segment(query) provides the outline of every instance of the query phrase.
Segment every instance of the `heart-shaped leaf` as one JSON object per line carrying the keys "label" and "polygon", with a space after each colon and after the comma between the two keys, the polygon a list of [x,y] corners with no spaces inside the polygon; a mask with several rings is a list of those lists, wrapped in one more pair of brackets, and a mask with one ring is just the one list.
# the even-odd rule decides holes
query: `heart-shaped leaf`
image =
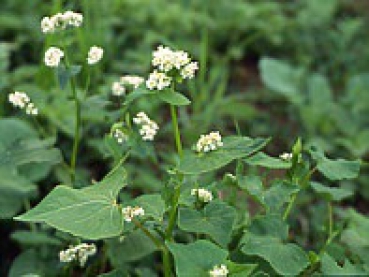
{"label": "heart-shaped leaf", "polygon": [[205,234],[209,235],[213,239],[221,246],[226,247],[229,242],[231,238],[231,234],[235,220],[236,216],[236,212],[233,207],[229,206],[223,202],[213,201],[205,206],[205,207],[202,211],[198,211],[193,209],[187,208],[182,208],[179,210],[178,223],[180,229],[191,232]]}
{"label": "heart-shaped leaf", "polygon": [[126,174],[123,168],[118,168],[107,176],[99,183],[83,189],[75,189],[62,185],[58,186],[48,195],[34,208],[22,215],[14,219],[27,222],[43,222],[59,230],[71,233],[73,235],[82,237],[86,239],[99,239],[117,236],[121,233],[123,227],[121,211],[116,203],[116,198],[121,188],[126,187]]}
{"label": "heart-shaped leaf", "polygon": [[206,153],[197,153],[194,151],[187,152],[184,154],[179,166],[179,171],[185,174],[198,174],[208,172],[222,167],[226,165],[236,159],[251,155],[256,152],[262,148],[268,143],[269,139],[265,139],[261,138],[253,139],[246,137],[232,136],[230,137],[226,137],[223,141],[224,145],[217,150]]}
{"label": "heart-shaped leaf", "polygon": [[318,194],[325,198],[326,200],[331,201],[340,201],[353,195],[353,191],[346,189],[342,188],[328,187],[321,184],[317,182],[310,182],[310,184],[313,190]]}
{"label": "heart-shaped leaf", "polygon": [[217,265],[224,264],[228,255],[228,252],[208,241],[199,240],[195,242],[187,244],[172,243],[168,242],[167,245],[174,257],[176,273],[178,277],[209,277],[209,272],[213,267]]}

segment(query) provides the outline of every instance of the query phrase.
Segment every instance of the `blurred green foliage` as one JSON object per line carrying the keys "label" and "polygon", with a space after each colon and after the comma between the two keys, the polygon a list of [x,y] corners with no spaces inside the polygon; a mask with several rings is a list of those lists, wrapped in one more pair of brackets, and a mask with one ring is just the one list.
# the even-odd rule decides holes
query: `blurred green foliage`
{"label": "blurred green foliage", "polygon": [[[25,251],[14,262],[10,276],[21,276],[23,265],[36,257],[40,272],[52,272],[57,257],[50,256],[64,235],[56,233],[56,239],[47,235],[50,230],[45,227],[45,235],[35,238],[31,235],[12,232],[21,226],[9,219],[22,209],[28,209],[29,202],[36,201],[57,183],[67,181],[69,177],[65,164],[59,160],[69,160],[74,126],[73,103],[66,92],[55,86],[55,77],[42,63],[44,48],[53,44],[54,37],[48,37],[46,43],[38,25],[41,18],[59,11],[70,9],[83,12],[85,19],[84,25],[70,43],[79,49],[77,59],[82,60],[90,45],[98,44],[105,49],[105,57],[101,66],[93,69],[89,96],[83,104],[83,118],[87,122],[83,132],[82,149],[83,155],[79,162],[79,183],[82,187],[92,179],[100,179],[109,167],[109,153],[102,138],[109,128],[120,116],[109,101],[111,83],[123,74],[148,74],[151,50],[160,44],[187,50],[200,63],[199,77],[184,89],[194,104],[193,109],[181,109],[180,123],[185,127],[184,141],[193,141],[201,134],[213,128],[226,130],[230,133],[239,127],[239,133],[250,136],[270,136],[276,139],[267,152],[278,154],[290,148],[296,136],[304,137],[305,145],[317,145],[330,155],[365,160],[359,180],[333,182],[336,187],[350,191],[353,195],[344,202],[344,206],[352,205],[361,212],[368,213],[369,185],[368,157],[369,153],[369,2],[364,0],[281,0],[277,1],[267,0],[86,0],[77,1],[55,0],[45,1],[3,0],[0,15],[0,212],[2,234],[12,234],[12,242],[2,242],[0,251],[4,267],[0,269],[0,275],[5,275],[12,261],[22,247]],[[162,185],[158,169],[152,167],[151,161],[159,160],[167,162],[173,159],[166,150],[168,140],[163,139],[158,146],[160,150],[158,155],[146,144],[133,154],[136,163],[127,165],[133,190],[160,191]],[[316,199],[318,205],[306,206],[307,200],[314,196],[307,194],[298,203],[299,209],[293,218],[298,230],[297,239],[309,249],[323,243],[319,233],[324,221],[321,214],[327,209]],[[341,238],[356,258],[367,261],[368,233],[364,231],[369,219],[353,211],[347,213],[341,212],[349,224]],[[9,117],[23,117],[7,103],[7,95],[14,90],[26,90],[43,114],[41,125],[31,121],[27,123]],[[324,275],[338,269],[345,273],[355,272],[350,262],[339,256],[342,245],[331,245],[331,256],[345,264],[342,268],[329,255],[322,260]],[[4,157],[14,150],[30,153],[42,153],[44,160],[35,163],[33,157],[23,156],[19,161],[7,162]],[[137,103],[137,111],[144,109],[157,114],[162,107],[159,101],[150,102],[143,100]],[[170,131],[170,122],[164,114],[160,119],[164,135]],[[137,276],[151,276],[150,269],[138,266]],[[140,259],[142,253],[130,245],[110,251],[125,251],[125,247],[132,250]],[[38,244],[38,252],[27,250],[35,239]],[[52,147],[56,141],[61,147],[64,157]],[[152,245],[142,245],[142,252],[151,253]],[[21,144],[27,139],[32,138],[32,143]],[[113,259],[113,263],[127,263]],[[82,72],[83,78],[87,78],[86,72]]]}

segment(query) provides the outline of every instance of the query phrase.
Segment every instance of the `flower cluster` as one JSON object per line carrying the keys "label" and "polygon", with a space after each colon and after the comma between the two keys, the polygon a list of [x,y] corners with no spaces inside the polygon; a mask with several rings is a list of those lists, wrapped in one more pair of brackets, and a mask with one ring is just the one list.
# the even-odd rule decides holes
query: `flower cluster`
{"label": "flower cluster", "polygon": [[97,46],[92,46],[89,51],[88,54],[87,61],[89,65],[92,65],[97,63],[102,59],[103,55],[104,52],[102,48]]}
{"label": "flower cluster", "polygon": [[45,52],[44,61],[46,66],[51,67],[58,67],[62,58],[64,57],[64,52],[60,49],[56,47],[51,47]]}
{"label": "flower cluster", "polygon": [[119,97],[124,95],[129,87],[131,90],[131,88],[136,89],[145,81],[143,77],[132,75],[125,75],[120,78],[120,81],[113,82],[111,89],[112,89],[112,94]]}
{"label": "flower cluster", "polygon": [[140,77],[141,76],[129,75],[125,75],[120,78],[120,83],[125,86],[131,86],[135,89],[136,89],[144,82],[144,78]]}
{"label": "flower cluster", "polygon": [[136,206],[136,207],[127,206],[122,209],[123,216],[125,221],[127,222],[131,222],[134,217],[143,216],[144,216],[145,213],[143,208],[141,207]]}
{"label": "flower cluster", "polygon": [[162,90],[170,86],[171,84],[172,78],[165,74],[166,73],[159,72],[156,70],[153,71],[155,72],[150,73],[149,77],[146,82],[146,87],[151,90],[157,89],[158,90]]}
{"label": "flower cluster", "polygon": [[279,158],[285,161],[290,161],[292,159],[293,155],[292,153],[284,153],[280,155]]}
{"label": "flower cluster", "polygon": [[144,112],[139,112],[133,120],[133,122],[141,127],[139,131],[140,135],[141,135],[143,140],[148,140],[152,141],[157,133],[159,129],[159,127],[156,122],[155,122],[148,117]]}
{"label": "flower cluster", "polygon": [[29,97],[26,93],[16,91],[16,92],[9,94],[8,99],[11,104],[13,104],[14,107],[17,107],[21,109],[25,109],[26,114],[31,115],[36,115],[38,114],[38,110],[35,106],[34,103],[32,103]]}
{"label": "flower cluster", "polygon": [[114,138],[115,138],[118,143],[118,144],[122,144],[128,140],[128,136],[121,130],[119,129],[115,129],[112,134]]}
{"label": "flower cluster", "polygon": [[158,90],[162,90],[170,86],[173,78],[179,77],[183,79],[190,79],[194,77],[195,73],[198,69],[198,65],[197,62],[192,62],[189,54],[184,51],[174,51],[168,47],[160,46],[153,53],[152,65],[156,68],[150,75],[146,83],[147,88],[151,90],[157,89]]}
{"label": "flower cluster", "polygon": [[67,11],[63,13],[58,13],[50,17],[44,17],[41,21],[41,29],[44,34],[53,33],[57,31],[66,29],[67,28],[78,27],[82,26],[83,18],[82,14],[71,11]]}
{"label": "flower cluster", "polygon": [[201,135],[196,145],[196,151],[198,152],[202,152],[206,153],[207,152],[216,150],[218,148],[223,146],[223,144],[221,136],[219,132],[217,130],[216,132],[212,132],[206,135]]}
{"label": "flower cluster", "polygon": [[74,261],[74,260],[79,262],[79,263],[82,268],[85,264],[89,256],[91,256],[95,254],[97,250],[95,245],[93,244],[92,244],[83,243],[76,246],[71,246],[67,249],[59,252],[59,258],[61,262],[65,262],[66,263]]}
{"label": "flower cluster", "polygon": [[222,265],[217,266],[219,265],[214,266],[212,270],[209,271],[209,275],[212,277],[226,277],[229,273],[229,272],[226,266],[222,264]]}
{"label": "flower cluster", "polygon": [[203,188],[200,188],[196,189],[192,189],[191,191],[191,195],[195,196],[202,202],[207,203],[212,201],[213,200],[213,196],[211,192]]}

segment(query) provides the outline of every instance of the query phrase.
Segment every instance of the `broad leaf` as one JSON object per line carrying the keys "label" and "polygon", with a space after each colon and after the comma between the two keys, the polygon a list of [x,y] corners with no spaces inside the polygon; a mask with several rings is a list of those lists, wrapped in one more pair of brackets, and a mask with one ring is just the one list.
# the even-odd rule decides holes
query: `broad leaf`
{"label": "broad leaf", "polygon": [[337,264],[337,263],[332,257],[325,253],[322,258],[321,261],[321,272],[326,276],[367,276],[367,272],[366,272],[361,268],[350,263],[351,262],[347,259],[346,259],[342,267]]}
{"label": "broad leaf", "polygon": [[262,181],[260,177],[255,175],[251,175],[247,176],[239,176],[238,179],[238,184],[240,188],[244,190],[258,202],[263,204],[264,202],[264,192],[263,185]]}
{"label": "broad leaf", "polygon": [[228,255],[228,252],[210,242],[202,240],[199,240],[193,243],[187,244],[172,243],[168,242],[167,245],[174,257],[176,273],[178,277],[209,277],[209,272],[215,265],[225,264],[226,259]]}
{"label": "broad leaf", "polygon": [[257,166],[274,169],[287,169],[291,167],[293,164],[289,161],[285,161],[279,158],[275,158],[268,155],[262,152],[260,152],[250,157],[244,159],[245,162],[250,165]]}
{"label": "broad leaf", "polygon": [[324,153],[320,151],[315,149],[311,149],[310,152],[313,158],[317,163],[317,168],[323,175],[331,180],[335,180],[350,179],[356,178],[359,174],[361,162],[359,160],[351,161],[340,159],[335,160],[329,159],[325,157]]}
{"label": "broad leaf", "polygon": [[303,70],[300,68],[295,68],[286,63],[285,62],[270,58],[262,58],[259,64],[259,68],[261,72],[262,81],[268,88],[275,91],[288,98],[292,103],[299,104],[303,102],[303,97],[300,91],[302,84]]}
{"label": "broad leaf", "polygon": [[257,216],[253,219],[248,229],[248,231],[254,235],[259,236],[265,236],[277,238],[281,240],[286,240],[288,237],[288,227],[286,223],[282,220],[281,216],[272,214],[268,214],[270,215]]}
{"label": "broad leaf", "polygon": [[26,231],[15,231],[15,232],[11,234],[11,238],[19,243],[23,245],[37,246],[42,245],[47,245],[60,246],[63,244],[62,243],[59,239],[55,238],[44,232],[38,231],[40,232]]}
{"label": "broad leaf", "polygon": [[269,189],[265,191],[264,196],[264,201],[266,208],[267,206],[268,211],[276,213],[277,212],[282,208],[285,203],[289,202],[292,195],[293,194],[298,192],[300,188],[298,186],[285,182],[278,180],[274,182],[273,181]]}
{"label": "broad leaf", "polygon": [[36,207],[24,214],[15,218],[17,220],[29,222],[44,222],[57,229],[63,231],[88,239],[98,239],[117,236],[122,232],[122,216],[116,201],[117,196],[121,188],[126,187],[126,173],[122,168],[118,168],[105,178],[99,183],[83,189],[75,189],[62,185],[58,186],[37,205]]}
{"label": "broad leaf", "polygon": [[208,172],[222,167],[233,161],[233,160],[242,158],[253,154],[262,148],[268,143],[269,139],[265,139],[261,138],[253,139],[246,137],[241,137],[233,136],[231,137],[227,137],[223,139],[224,146],[214,151],[206,153],[197,153],[194,151],[186,152],[180,162],[179,171],[185,174],[198,174]]}
{"label": "broad leaf", "polygon": [[158,97],[163,101],[172,105],[177,106],[185,106],[190,104],[191,102],[187,97],[182,94],[178,92],[176,92],[170,89],[165,89],[167,90],[159,91],[157,93]]}
{"label": "broad leaf", "polygon": [[340,201],[353,195],[353,191],[346,189],[342,188],[330,187],[325,186],[317,182],[310,182],[310,185],[315,192],[329,201]]}
{"label": "broad leaf", "polygon": [[236,212],[233,207],[229,206],[222,202],[214,201],[206,205],[203,210],[199,211],[193,209],[187,208],[182,208],[179,210],[178,223],[179,228],[185,231],[209,235],[216,242],[225,248],[230,241],[233,225],[234,225],[236,216]]}
{"label": "broad leaf", "polygon": [[139,260],[152,253],[157,250],[156,245],[140,230],[136,230],[123,238],[115,239],[108,240],[108,252],[109,258],[113,264],[115,268],[120,268],[123,263],[135,261]]}
{"label": "broad leaf", "polygon": [[145,88],[139,87],[127,95],[125,99],[124,105],[128,105],[137,99],[141,98],[142,96],[151,95],[155,94],[157,92],[149,90]]}
{"label": "broad leaf", "polygon": [[306,268],[309,264],[308,256],[306,254],[300,247],[295,244],[288,243],[284,243],[279,239],[273,237],[252,235],[253,234],[247,234],[246,242],[241,249],[244,254],[252,256],[257,256],[263,259],[268,262],[273,269],[280,275],[285,276],[296,276]]}
{"label": "broad leaf", "polygon": [[229,271],[229,277],[245,277],[250,276],[257,267],[259,265],[255,264],[239,264],[231,262],[232,261],[227,261],[226,264],[227,268]]}
{"label": "broad leaf", "polygon": [[145,213],[145,217],[148,217],[153,219],[157,221],[162,221],[163,219],[163,215],[165,211],[165,203],[160,194],[153,194],[149,195],[143,195],[139,197],[134,200],[135,204],[136,204],[144,209]]}
{"label": "broad leaf", "polygon": [[69,68],[67,68],[63,65],[62,65],[57,68],[57,75],[59,83],[60,88],[63,90],[65,89],[70,79],[75,76],[80,72],[82,67],[74,65]]}

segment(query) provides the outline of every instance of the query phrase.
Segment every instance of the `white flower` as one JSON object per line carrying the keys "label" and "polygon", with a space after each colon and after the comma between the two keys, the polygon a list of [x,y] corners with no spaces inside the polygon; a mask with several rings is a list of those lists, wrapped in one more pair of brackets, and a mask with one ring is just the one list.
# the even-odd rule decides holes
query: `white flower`
{"label": "white flower", "polygon": [[160,45],[157,49],[157,50],[153,52],[152,66],[156,67],[161,71],[167,72],[173,69],[176,57],[175,52],[170,49],[169,47],[165,47]]}
{"label": "white flower", "polygon": [[151,90],[157,89],[158,90],[162,90],[170,86],[172,78],[166,75],[165,73],[159,72],[155,70],[155,71],[150,74],[148,79],[146,82],[146,87]]}
{"label": "white flower", "polygon": [[44,17],[41,21],[41,29],[43,33],[53,33],[55,30],[55,25],[53,20],[49,17]]}
{"label": "white flower", "polygon": [[8,98],[9,102],[13,104],[14,107],[18,107],[22,109],[29,103],[30,103],[30,99],[26,93],[22,92],[20,92],[16,91],[16,92],[9,94]]}
{"label": "white flower", "polygon": [[16,92],[9,94],[8,99],[11,104],[13,104],[14,107],[17,107],[21,109],[25,109],[26,114],[31,115],[36,115],[38,114],[38,110],[35,106],[34,103],[32,103],[29,97],[26,93],[22,92],[17,92],[16,90]]}
{"label": "white flower", "polygon": [[113,82],[112,86],[111,90],[112,88],[112,94],[115,96],[119,96],[117,97],[124,95],[126,91],[124,86],[122,86],[120,82]]}
{"label": "white flower", "polygon": [[213,200],[213,196],[211,192],[208,190],[203,188],[200,188],[196,189],[192,189],[191,191],[191,195],[196,196],[197,196],[200,201],[206,203],[211,202]]}
{"label": "white flower", "polygon": [[222,264],[222,265],[217,266],[219,265],[214,266],[212,270],[209,271],[209,275],[212,277],[226,277],[229,273],[229,272],[226,266]]}
{"label": "white flower", "polygon": [[122,144],[128,140],[128,136],[121,130],[119,129],[115,129],[112,134],[115,139],[117,140],[118,144]]}
{"label": "white flower", "polygon": [[212,132],[206,135],[201,135],[196,145],[196,151],[198,152],[202,152],[207,153],[205,152],[213,151],[223,146],[223,144],[221,136],[219,132],[218,131],[216,132]]}
{"label": "white flower", "polygon": [[92,65],[97,63],[102,59],[104,50],[100,47],[94,46],[92,46],[89,51],[88,54],[87,61],[89,65]]}
{"label": "white flower", "polygon": [[139,131],[140,135],[141,135],[143,140],[148,140],[152,141],[157,133],[159,129],[159,127],[156,122],[155,122],[148,117],[144,112],[140,112],[133,118],[133,122],[141,127]]}
{"label": "white flower", "polygon": [[279,156],[280,158],[281,159],[285,161],[290,161],[292,159],[293,155],[292,153],[283,153]]}
{"label": "white flower", "polygon": [[180,73],[183,79],[190,79],[194,78],[195,74],[195,73],[198,69],[198,63],[196,62],[192,62],[188,64],[181,70],[181,72]]}
{"label": "white flower", "polygon": [[59,258],[61,262],[70,262],[74,260],[78,261],[82,268],[85,264],[89,256],[95,255],[97,250],[95,245],[93,244],[82,243],[76,246],[71,246],[67,249],[59,252]]}
{"label": "white flower", "polygon": [[50,47],[45,53],[44,61],[46,66],[51,67],[58,67],[62,58],[64,57],[64,52],[60,49],[56,47]]}
{"label": "white flower", "polygon": [[131,75],[121,76],[120,80],[123,85],[130,85],[134,87],[135,89],[137,88],[144,82],[144,78],[137,76]]}
{"label": "white flower", "polygon": [[173,60],[173,65],[175,68],[179,70],[180,69],[184,66],[190,63],[191,61],[187,52],[183,51],[177,51],[172,55],[174,55]]}
{"label": "white flower", "polygon": [[67,11],[64,13],[58,13],[50,17],[44,17],[41,21],[41,29],[44,34],[53,33],[59,30],[63,30],[69,27],[78,27],[82,26],[83,18],[82,14],[71,11]]}
{"label": "white flower", "polygon": [[145,213],[143,208],[141,207],[135,206],[137,207],[126,206],[128,207],[123,208],[122,211],[124,219],[127,222],[131,222],[134,217],[143,216],[144,216]]}

